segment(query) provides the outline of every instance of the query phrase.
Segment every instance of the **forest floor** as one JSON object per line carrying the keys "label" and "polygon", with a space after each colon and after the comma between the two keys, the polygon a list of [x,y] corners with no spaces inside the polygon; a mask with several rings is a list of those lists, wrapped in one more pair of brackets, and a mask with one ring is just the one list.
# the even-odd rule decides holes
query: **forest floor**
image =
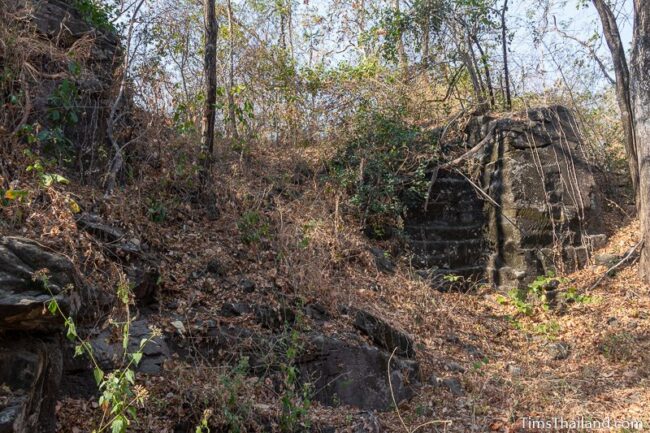
{"label": "forest floor", "polygon": [[[169,334],[179,334],[177,322],[182,321],[188,344],[201,346],[205,324],[211,321],[265,333],[249,314],[227,319],[218,314],[225,302],[252,302],[278,306],[287,298],[322,304],[333,317],[318,329],[329,336],[351,329],[351,318],[341,312],[341,305],[367,308],[415,337],[422,384],[413,400],[398,404],[400,409],[376,414],[386,431],[407,433],[428,422],[419,431],[455,432],[534,431],[524,424],[526,419],[641,421],[650,426],[650,288],[639,281],[635,262],[623,265],[594,288],[590,288],[608,269],[597,265],[562,276],[562,289],[576,288],[572,301],[547,310],[534,303],[526,315],[507,297],[486,286],[476,285],[469,291],[438,292],[422,281],[404,259],[396,258],[396,271],[391,275],[378,270],[369,249],[372,244],[340,211],[337,194],[318,181],[318,167],[294,155],[256,149],[247,156],[231,154],[223,156],[215,178],[219,214],[216,218],[203,211],[204,206],[184,192],[172,159],[160,154],[162,163],[108,200],[100,199],[100,191],[71,184],[46,191],[49,199],[29,209],[21,233],[66,250],[73,250],[96,270],[91,277],[104,286],[114,280],[102,253],[86,234],[76,231],[66,197],[74,197],[82,209],[97,210],[109,221],[143,240],[158,254],[162,271],[159,301],[150,318]],[[224,378],[232,378],[232,367],[174,356],[167,361],[162,376],[141,376],[151,396],[131,430],[171,433],[180,422],[196,423],[205,407],[227,404],[227,391],[235,387],[235,406],[248,409],[237,414],[246,426],[242,431],[252,431],[277,418],[281,410],[280,398],[270,379],[242,376],[235,385]],[[59,432],[87,432],[100,411],[93,399],[65,399],[58,404]],[[616,218],[614,233],[599,254],[622,255],[638,244],[638,222],[629,218]],[[345,428],[360,412],[350,407],[327,408],[313,401],[308,415],[313,425]],[[252,294],[241,291],[241,280],[253,282],[257,289]],[[440,386],[441,379],[455,379],[458,388]],[[222,270],[215,273],[203,272],[213,262]],[[225,419],[224,413],[213,413],[213,419]],[[305,329],[318,326],[305,319]],[[378,245],[392,252],[390,242]],[[238,347],[229,356],[236,362]],[[634,431],[619,428],[606,431]]]}

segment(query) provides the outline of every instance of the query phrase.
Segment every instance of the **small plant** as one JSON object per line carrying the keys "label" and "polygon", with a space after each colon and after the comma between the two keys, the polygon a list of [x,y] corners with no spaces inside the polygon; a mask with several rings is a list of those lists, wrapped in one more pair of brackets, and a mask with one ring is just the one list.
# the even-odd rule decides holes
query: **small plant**
{"label": "small plant", "polygon": [[250,408],[248,404],[242,404],[240,397],[243,390],[245,375],[249,367],[248,357],[242,357],[236,367],[230,374],[222,376],[221,382],[225,389],[225,400],[222,410],[228,425],[228,432],[233,433],[238,433],[245,431],[243,421]]}
{"label": "small plant", "polygon": [[97,427],[91,432],[101,433],[109,430],[113,433],[125,433],[132,421],[137,419],[137,407],[143,405],[148,396],[148,391],[140,385],[136,384],[134,368],[138,365],[142,358],[145,347],[155,338],[161,335],[160,330],[153,328],[150,336],[142,339],[134,352],[128,352],[129,344],[129,331],[131,323],[131,318],[129,308],[131,296],[128,285],[125,281],[117,287],[117,298],[125,309],[126,321],[122,323],[115,323],[122,335],[122,346],[123,350],[122,367],[106,374],[97,361],[93,353],[93,348],[90,343],[79,336],[74,320],[62,310],[55,295],[52,291],[47,271],[43,270],[34,274],[34,279],[40,282],[52,297],[47,304],[47,310],[53,315],[58,315],[63,319],[67,338],[71,341],[77,343],[74,350],[74,356],[87,355],[93,366],[93,375],[99,389],[102,393],[98,402],[102,412],[102,416]]}
{"label": "small plant", "polygon": [[499,294],[496,299],[501,305],[510,304],[516,308],[522,314],[529,316],[534,313],[536,304],[544,310],[549,310],[549,299],[547,299],[547,288],[556,286],[561,282],[566,282],[566,280],[556,278],[552,272],[548,272],[545,276],[539,276],[531,283],[527,287],[521,288],[513,288],[507,292],[507,298]]}
{"label": "small plant", "polygon": [[[64,79],[56,88],[48,98],[48,119],[59,125],[73,125],[79,122],[79,118],[77,104],[77,100],[79,95],[79,91],[75,83],[69,79]],[[70,70],[78,70],[78,66],[69,66]]]}
{"label": "small plant", "polygon": [[167,217],[167,209],[164,203],[156,199],[147,199],[147,215],[150,220],[157,223],[161,223],[165,221]]}
{"label": "small plant", "polygon": [[312,220],[302,226],[301,232],[302,234],[300,241],[298,243],[299,247],[304,249],[308,247],[311,240],[310,234],[314,229],[317,226],[317,222]]}
{"label": "small plant", "polygon": [[29,149],[25,150],[25,155],[37,158],[26,168],[26,172],[34,172],[39,179],[39,185],[43,188],[48,188],[56,184],[67,184],[70,182],[66,178],[58,174],[45,171],[54,164],[46,162],[35,156]]}
{"label": "small plant", "polygon": [[619,333],[610,333],[604,336],[599,346],[601,352],[609,361],[616,362],[629,361],[633,359],[638,349],[638,343],[633,335],[627,332],[621,332]]}
{"label": "small plant", "polygon": [[202,418],[200,422],[197,426],[195,430],[195,433],[210,433],[209,422],[210,417],[212,416],[212,412],[210,409],[206,409],[203,413]]}
{"label": "small plant", "polygon": [[527,302],[527,290],[523,290],[515,288],[509,290],[506,297],[502,295],[497,295],[497,302],[503,305],[509,304],[513,306],[521,313],[528,316],[533,314],[534,309],[533,305]]}
{"label": "small plant", "polygon": [[548,340],[555,340],[560,332],[561,328],[557,321],[551,321],[537,324],[533,327],[533,332],[539,335],[545,336]]}
{"label": "small plant", "polygon": [[241,240],[246,244],[251,244],[260,242],[263,238],[268,238],[270,230],[269,225],[260,213],[255,211],[247,211],[242,215],[237,224],[237,226],[240,232]]}
{"label": "small plant", "polygon": [[569,302],[587,304],[594,302],[595,298],[591,296],[579,293],[577,288],[572,286],[568,288],[566,292],[563,295],[564,299]]}
{"label": "small plant", "polygon": [[298,330],[294,328],[289,333],[284,360],[280,366],[281,371],[284,378],[284,391],[281,396],[282,410],[280,418],[280,430],[284,433],[293,433],[297,432],[308,431],[311,423],[307,417],[311,402],[310,398],[311,392],[310,384],[306,383],[301,386],[299,383],[298,370],[296,364],[296,358],[302,347]]}

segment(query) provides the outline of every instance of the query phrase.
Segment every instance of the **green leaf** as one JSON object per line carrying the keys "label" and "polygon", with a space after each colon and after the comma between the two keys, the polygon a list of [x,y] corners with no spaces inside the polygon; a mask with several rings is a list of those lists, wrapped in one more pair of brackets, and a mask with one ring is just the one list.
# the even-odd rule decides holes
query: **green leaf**
{"label": "green leaf", "polygon": [[96,367],[93,372],[94,377],[97,385],[99,385],[102,381],[104,377],[104,373],[100,368]]}
{"label": "green leaf", "polygon": [[124,375],[126,379],[130,384],[134,384],[135,382],[135,375],[133,371],[129,369],[125,371]]}
{"label": "green leaf", "polygon": [[58,305],[56,301],[56,300],[53,299],[48,302],[47,308],[50,313],[54,315],[57,313],[58,309]]}
{"label": "green leaf", "polygon": [[44,187],[50,187],[54,181],[51,175],[47,174],[43,174],[41,178],[41,181]]}
{"label": "green leaf", "polygon": [[66,322],[67,330],[66,337],[71,341],[75,340],[77,336],[76,327],[74,323],[71,319],[67,319]]}
{"label": "green leaf", "polygon": [[126,430],[126,423],[124,417],[120,415],[115,418],[111,424],[111,432],[114,433],[124,433]]}
{"label": "green leaf", "polygon": [[80,344],[81,345],[76,345],[75,348],[74,357],[80,356],[83,355],[84,351],[84,346]]}
{"label": "green leaf", "polygon": [[142,352],[136,352],[135,354],[134,352],[131,356],[135,365],[137,366],[140,362],[142,358]]}
{"label": "green leaf", "polygon": [[21,199],[27,196],[28,195],[28,191],[24,190],[20,190],[10,189],[5,192],[4,197],[5,199],[10,200],[14,200]]}

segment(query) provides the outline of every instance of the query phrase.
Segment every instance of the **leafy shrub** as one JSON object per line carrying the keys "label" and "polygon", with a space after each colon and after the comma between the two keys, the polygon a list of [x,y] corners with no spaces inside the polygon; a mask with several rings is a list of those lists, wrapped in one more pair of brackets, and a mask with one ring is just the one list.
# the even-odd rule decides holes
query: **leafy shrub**
{"label": "leafy shrub", "polygon": [[[300,384],[298,368],[296,364],[296,359],[302,348],[302,344],[299,332],[294,328],[286,335],[284,359],[280,364],[280,368],[283,378],[283,391],[280,398],[282,405],[282,412],[280,416],[280,430],[284,433],[293,433],[297,432],[308,431],[311,424],[308,414],[311,403],[311,397],[312,391],[309,383]],[[300,323],[301,319],[298,317],[296,322]]]}
{"label": "leafy shrub", "polygon": [[165,221],[168,213],[167,208],[163,202],[156,199],[149,198],[146,203],[147,207],[147,214],[150,220],[157,223],[161,223]]}
{"label": "leafy shrub", "polygon": [[551,271],[544,276],[539,276],[525,288],[514,288],[509,290],[506,297],[499,295],[496,300],[501,304],[510,304],[516,308],[519,312],[527,316],[532,315],[535,310],[535,306],[538,305],[544,310],[548,310],[549,306],[549,301],[546,297],[546,292],[545,288],[555,282],[565,282],[561,278],[559,281]]}
{"label": "leafy shrub", "polygon": [[237,224],[237,226],[240,232],[241,240],[246,244],[251,244],[256,243],[269,236],[269,225],[265,218],[257,211],[247,211],[242,215]]}
{"label": "leafy shrub", "polygon": [[47,270],[42,270],[34,274],[34,281],[40,281],[49,294],[51,298],[47,303],[47,309],[53,315],[58,315],[63,319],[66,332],[66,338],[75,343],[74,356],[87,355],[93,366],[93,375],[101,394],[98,403],[103,413],[99,424],[93,433],[100,433],[109,430],[113,433],[126,433],[128,426],[136,419],[137,407],[142,406],[148,396],[148,392],[143,386],[136,384],[136,376],[135,369],[141,360],[146,346],[155,338],[161,336],[161,331],[154,328],[150,336],[142,339],[139,343],[136,350],[132,352],[128,352],[130,337],[130,328],[133,318],[129,311],[131,300],[131,295],[128,283],[124,282],[117,287],[117,298],[125,310],[127,320],[123,322],[115,322],[114,325],[122,337],[123,354],[121,367],[107,373],[101,368],[94,354],[93,346],[79,335],[74,320],[62,310],[54,294],[51,290]]}
{"label": "leafy shrub", "polygon": [[400,228],[406,210],[422,202],[426,194],[428,185],[427,170],[433,166],[437,158],[437,146],[434,138],[421,130],[405,123],[399,111],[386,114],[374,112],[361,114],[352,137],[334,159],[331,172],[335,180],[348,194],[347,204],[353,208],[371,237],[386,237],[392,228]]}
{"label": "leafy shrub", "polygon": [[86,22],[97,29],[101,30],[114,32],[116,29],[112,22],[111,17],[113,12],[113,8],[107,4],[97,0],[74,0],[73,3],[74,7],[78,10]]}

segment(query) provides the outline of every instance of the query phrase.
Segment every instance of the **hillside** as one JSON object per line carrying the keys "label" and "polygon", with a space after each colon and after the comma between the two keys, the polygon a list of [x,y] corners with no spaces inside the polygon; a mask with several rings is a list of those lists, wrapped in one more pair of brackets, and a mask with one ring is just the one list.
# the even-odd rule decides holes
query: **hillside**
{"label": "hillside", "polygon": [[[225,113],[213,154],[205,155],[198,129],[200,108],[169,112],[154,105],[166,99],[143,53],[164,39],[134,39],[126,19],[110,21],[110,14],[93,2],[4,0],[0,14],[0,104],[0,432],[374,432],[458,432],[589,431],[585,422],[611,422],[606,431],[633,431],[650,424],[650,288],[637,276],[643,238],[619,141],[602,148],[595,145],[595,135],[619,134],[604,109],[596,114],[563,98],[523,98],[510,109],[477,103],[468,109],[470,76],[457,84],[458,101],[422,103],[444,92],[424,74],[408,79],[356,70],[348,76],[327,70],[320,78],[320,101],[298,77],[288,91],[266,68],[240,74],[272,82],[264,91],[307,94],[273,99],[250,84],[258,109],[242,104],[234,127]],[[221,38],[233,40],[234,29],[264,32],[233,20],[230,2],[220,5]],[[363,104],[325,120],[331,100],[374,94]],[[270,49],[257,59],[275,65],[283,56]],[[534,419],[561,423],[544,427],[529,422]],[[392,108],[395,94],[406,101],[398,110]],[[127,63],[130,55],[144,57],[135,67]],[[323,112],[301,113],[309,102]],[[266,129],[286,121],[274,136]],[[154,33],[173,29],[153,26]]]}

